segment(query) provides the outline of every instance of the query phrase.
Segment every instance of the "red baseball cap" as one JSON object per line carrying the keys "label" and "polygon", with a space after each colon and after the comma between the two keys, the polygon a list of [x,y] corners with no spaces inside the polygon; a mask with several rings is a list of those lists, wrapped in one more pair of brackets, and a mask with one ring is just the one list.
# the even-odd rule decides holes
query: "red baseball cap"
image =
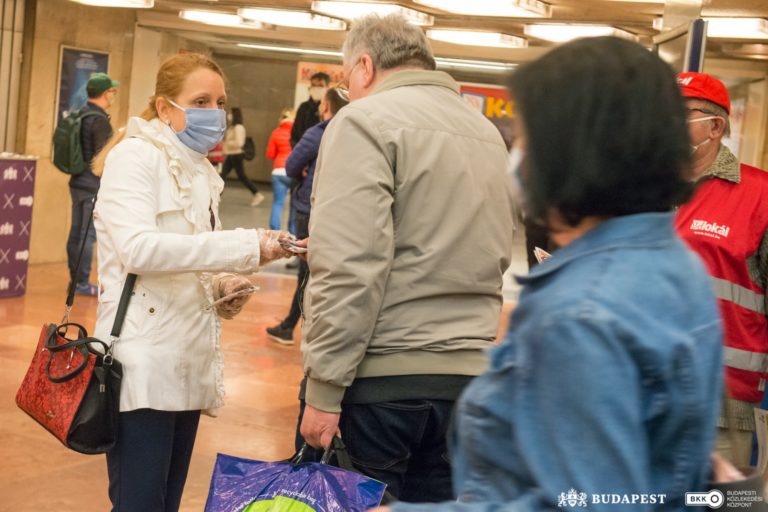
{"label": "red baseball cap", "polygon": [[729,94],[724,84],[719,80],[707,74],[695,72],[679,73],[677,80],[684,97],[701,99],[709,101],[724,108],[730,115],[730,101]]}

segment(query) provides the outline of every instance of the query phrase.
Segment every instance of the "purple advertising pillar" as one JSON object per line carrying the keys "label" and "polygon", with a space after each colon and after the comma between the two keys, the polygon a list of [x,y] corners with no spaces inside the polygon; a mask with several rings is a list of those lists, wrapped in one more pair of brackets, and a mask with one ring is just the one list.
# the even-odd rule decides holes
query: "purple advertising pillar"
{"label": "purple advertising pillar", "polygon": [[21,158],[0,158],[0,298],[23,295],[26,290],[33,201],[36,160]]}

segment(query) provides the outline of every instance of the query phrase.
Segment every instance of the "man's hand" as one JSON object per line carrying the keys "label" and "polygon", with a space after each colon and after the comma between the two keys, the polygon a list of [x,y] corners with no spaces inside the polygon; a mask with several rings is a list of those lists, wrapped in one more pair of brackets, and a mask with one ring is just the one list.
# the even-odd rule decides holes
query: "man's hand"
{"label": "man's hand", "polygon": [[716,452],[711,452],[710,461],[712,466],[713,478],[714,482],[721,483],[735,482],[736,481],[743,480],[745,477],[740,471],[727,460]]}
{"label": "man's hand", "polygon": [[[304,239],[295,241],[295,245],[299,247],[307,248],[308,250],[309,239],[310,241],[309,237]],[[305,253],[297,253],[296,255],[300,258],[306,262],[307,260],[307,256],[308,252],[303,252]]]}
{"label": "man's hand", "polygon": [[314,408],[307,404],[304,411],[302,422],[300,428],[300,432],[305,441],[312,447],[327,449],[330,445],[334,435],[340,435],[339,424],[340,414],[324,412]]}

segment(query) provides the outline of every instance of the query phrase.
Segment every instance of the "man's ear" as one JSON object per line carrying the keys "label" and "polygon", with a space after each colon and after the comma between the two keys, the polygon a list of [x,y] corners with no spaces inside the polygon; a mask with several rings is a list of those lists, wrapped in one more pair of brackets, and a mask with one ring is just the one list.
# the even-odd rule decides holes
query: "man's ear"
{"label": "man's ear", "polygon": [[724,136],[726,129],[726,121],[723,117],[718,117],[714,119],[713,118],[710,130],[710,136],[713,138],[720,138]]}
{"label": "man's ear", "polygon": [[368,89],[374,81],[376,77],[376,69],[373,63],[371,56],[368,54],[363,54],[360,58],[360,65],[362,68],[364,88]]}

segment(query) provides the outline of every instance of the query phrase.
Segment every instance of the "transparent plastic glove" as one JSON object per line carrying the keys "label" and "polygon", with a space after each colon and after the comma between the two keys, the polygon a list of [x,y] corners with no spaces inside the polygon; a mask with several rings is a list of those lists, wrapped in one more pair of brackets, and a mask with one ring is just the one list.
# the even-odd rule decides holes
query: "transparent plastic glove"
{"label": "transparent plastic glove", "polygon": [[260,265],[264,265],[273,261],[283,258],[289,258],[294,255],[281,246],[280,239],[291,237],[289,233],[281,231],[267,230],[260,228],[256,230],[259,237],[260,249]]}
{"label": "transparent plastic glove", "polygon": [[[219,300],[239,291],[253,288],[253,284],[244,276],[231,274],[227,274],[219,277],[214,281],[214,299]],[[221,302],[215,306],[217,314],[224,319],[231,319],[239,313],[251,297],[251,293],[245,293]]]}

